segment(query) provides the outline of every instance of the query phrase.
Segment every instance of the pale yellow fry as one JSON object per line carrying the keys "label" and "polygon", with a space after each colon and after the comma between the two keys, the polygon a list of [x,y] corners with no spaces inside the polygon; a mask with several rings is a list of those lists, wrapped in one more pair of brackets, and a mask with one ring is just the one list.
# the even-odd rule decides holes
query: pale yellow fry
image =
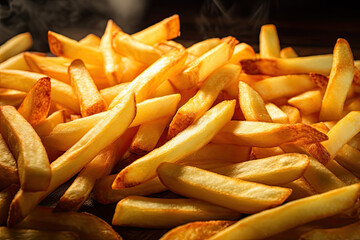
{"label": "pale yellow fry", "polygon": [[255,213],[281,204],[291,193],[290,189],[265,185],[246,181],[221,175],[190,166],[184,166],[168,162],[164,162],[159,167],[157,171],[160,179],[164,185],[168,187],[171,191],[181,195],[209,202],[221,206],[232,209],[239,212],[246,213]]}
{"label": "pale yellow fry", "polygon": [[226,144],[236,144],[242,146],[271,147],[278,146],[282,144],[291,142],[304,143],[311,143],[323,141],[327,139],[326,135],[320,132],[311,126],[299,123],[297,124],[290,124],[268,123],[261,122],[239,121],[231,121],[213,138],[212,142]]}
{"label": "pale yellow fry", "polygon": [[41,140],[32,127],[20,114],[13,106],[0,106],[0,131],[12,153],[17,160],[18,171],[21,188],[28,191],[43,191],[48,189],[49,183],[52,176],[50,169],[48,157],[45,149],[41,141]]}
{"label": "pale yellow fry", "polygon": [[254,49],[249,45],[245,43],[240,43],[235,46],[233,54],[228,63],[239,64],[240,60],[247,59],[255,59],[256,57]]}
{"label": "pale yellow fry", "polygon": [[42,137],[48,136],[55,126],[61,123],[64,123],[65,121],[65,115],[64,110],[59,110],[55,112],[54,112],[43,121],[35,126],[34,129],[39,136]]}
{"label": "pale yellow fry", "polygon": [[[83,118],[77,119],[77,120],[57,125],[49,135],[49,136],[44,139],[45,144],[56,149],[65,151],[73,145],[93,127],[100,121],[105,118],[109,111],[96,114]],[[166,96],[159,98],[150,99],[138,104],[137,105],[137,112],[135,118],[129,127],[134,127],[142,124],[148,122],[158,119],[162,117],[170,116],[174,115],[178,104],[180,100],[180,94],[174,94],[172,95]]]}
{"label": "pale yellow fry", "polygon": [[271,100],[276,98],[285,97],[291,97],[303,92],[313,89],[317,86],[313,83],[310,79],[308,74],[301,74],[297,75],[289,75],[274,77],[267,78],[263,80],[254,83],[252,86],[265,100]]}
{"label": "pale yellow fry", "polygon": [[[12,70],[0,70],[0,88],[8,88],[28,92],[39,79],[47,76],[42,74],[27,72],[28,71]],[[51,99],[56,102],[72,110],[76,113],[80,113],[80,108],[79,103],[73,88],[69,85],[54,79],[51,79]]]}
{"label": "pale yellow fry", "polygon": [[342,166],[335,160],[330,160],[326,165],[327,168],[337,177],[343,182],[347,185],[350,185],[355,183],[359,183],[360,181],[357,177],[348,170]]}
{"label": "pale yellow fry", "polygon": [[73,146],[56,160],[52,162],[50,166],[52,175],[49,187],[47,191],[37,192],[27,192],[20,190],[16,195],[12,202],[9,213],[8,224],[9,226],[14,225],[19,222],[31,212],[35,208],[38,203],[59,186],[64,183],[72,177],[84,167],[88,163],[103,149],[124,133],[135,116],[136,107],[133,95],[129,95],[120,103],[107,113],[105,118],[98,123],[89,131]]}
{"label": "pale yellow fry", "polygon": [[272,122],[277,123],[289,123],[289,119],[287,114],[279,108],[279,107],[272,103],[267,103],[265,106],[266,109],[271,118]]}
{"label": "pale yellow fry", "polygon": [[[16,161],[9,149],[4,139],[0,133],[0,154],[1,152],[0,159],[0,189],[9,185],[10,184],[14,183],[15,184],[19,184],[18,170]],[[1,225],[1,220],[0,223]]]}
{"label": "pale yellow fry", "polygon": [[280,50],[280,57],[283,58],[293,58],[298,57],[298,55],[295,50],[291,47],[286,47]]}
{"label": "pale yellow fry", "polygon": [[347,144],[345,144],[338,152],[335,159],[337,162],[355,174],[356,176],[360,177],[360,160],[359,162],[360,156],[360,150],[354,148]]}
{"label": "pale yellow fry", "polygon": [[92,78],[89,73],[84,64],[81,60],[77,59],[70,64],[68,69],[69,75],[70,80],[72,85],[79,100],[81,114],[83,118],[84,117],[92,115],[107,110],[107,105],[105,101],[100,94]]}
{"label": "pale yellow fry", "polygon": [[30,33],[26,32],[27,33],[22,33],[15,36],[0,46],[0,63],[24,51],[25,51],[32,46],[33,42],[32,38]]}
{"label": "pale yellow fry", "polygon": [[222,43],[221,39],[217,38],[210,38],[196,43],[185,50],[196,57],[199,57],[208,51],[212,49],[221,43]]}
{"label": "pale yellow fry", "polygon": [[265,106],[265,103],[261,96],[260,96],[258,92],[257,92],[247,84],[241,81],[239,81],[239,101],[240,107],[244,116],[247,121],[273,122]]}
{"label": "pale yellow fry", "polygon": [[113,187],[115,189],[125,188],[135,186],[156,177],[156,168],[163,162],[175,162],[195,152],[208,143],[213,137],[231,118],[234,112],[235,105],[235,101],[223,101],[211,109],[200,118],[199,120],[172,139],[160,147],[134,162],[122,170],[118,175],[114,182]]}
{"label": "pale yellow fry", "polygon": [[6,222],[10,205],[13,198],[19,188],[17,184],[12,184],[1,190],[0,193],[0,226],[6,225]]}
{"label": "pale yellow fry", "polygon": [[87,35],[78,42],[80,43],[91,47],[95,47],[96,48],[100,46],[100,43],[101,39],[97,36],[93,34],[89,34]]}
{"label": "pale yellow fry", "polygon": [[84,62],[90,64],[99,65],[103,65],[103,58],[101,53],[98,48],[90,47],[84,44],[82,44],[74,40],[60,34],[50,31],[48,33],[48,41],[50,50],[54,55],[72,59],[80,59]]}
{"label": "pale yellow fry", "polygon": [[212,105],[221,91],[231,83],[236,81],[239,75],[240,71],[240,67],[236,65],[232,64],[227,64],[214,72],[206,79],[204,83],[196,94],[179,109],[170,124],[169,129],[169,138],[175,137],[178,133],[182,131],[192,124],[202,116]]}
{"label": "pale yellow fry", "polygon": [[0,106],[3,105],[11,105],[17,107],[21,104],[27,93],[26,92],[10,89],[4,88],[0,88]]}
{"label": "pale yellow fry", "polygon": [[50,239],[55,240],[77,240],[79,239],[78,235],[70,231],[46,231],[30,229],[17,229],[5,227],[0,227],[0,238],[3,239],[21,240],[25,239],[30,240],[46,240]]}
{"label": "pale yellow fry", "polygon": [[327,149],[331,156],[331,158],[334,158],[339,150],[349,141],[357,134],[360,132],[360,111],[352,111],[339,121],[337,122],[335,126],[331,128],[327,135],[328,135],[329,139],[321,143]]}
{"label": "pale yellow fry", "polygon": [[306,114],[305,115],[320,111],[323,97],[321,90],[312,90],[303,93],[294,97],[290,98],[288,101],[289,104],[294,106],[300,110],[302,114]]}
{"label": "pale yellow fry", "polygon": [[330,75],[329,80],[322,103],[320,114],[320,120],[325,121],[334,120],[338,120],[341,116],[343,109],[345,100],[348,92],[351,86],[352,81],[354,76],[354,67],[353,56],[348,42],[344,39],[339,38],[334,48],[334,54],[333,62]]}
{"label": "pale yellow fry", "polygon": [[280,109],[287,114],[289,121],[290,124],[300,123],[302,119],[301,118],[300,110],[295,107],[287,105],[283,105],[279,107],[281,108]]}
{"label": "pale yellow fry", "polygon": [[275,25],[272,24],[262,25],[260,32],[259,39],[259,45],[260,57],[263,58],[276,58],[280,57],[280,45],[278,36],[277,31]]}
{"label": "pale yellow fry", "polygon": [[180,34],[180,23],[179,16],[176,14],[173,15],[155,24],[150,26],[143,30],[136,33],[132,34],[132,37],[136,40],[148,45],[152,45],[157,43],[178,37]]}
{"label": "pale yellow fry", "polygon": [[129,196],[118,203],[116,207],[112,222],[113,225],[128,226],[148,228],[166,228],[178,226],[189,222],[211,220],[236,220],[240,217],[240,213],[232,210],[194,199],[171,199],[149,198],[137,196]]}
{"label": "pale yellow fry", "polygon": [[314,196],[308,197],[287,203],[281,206],[252,215],[243,219],[212,237],[211,240],[220,239],[224,240],[229,239],[262,239],[312,221],[332,216],[343,212],[353,206],[358,199],[360,188],[360,184],[355,184],[350,186],[345,187]]}
{"label": "pale yellow fry", "polygon": [[13,69],[18,70],[29,71],[30,69],[24,58],[24,53],[20,53],[12,57],[1,63],[0,64],[0,69]]}

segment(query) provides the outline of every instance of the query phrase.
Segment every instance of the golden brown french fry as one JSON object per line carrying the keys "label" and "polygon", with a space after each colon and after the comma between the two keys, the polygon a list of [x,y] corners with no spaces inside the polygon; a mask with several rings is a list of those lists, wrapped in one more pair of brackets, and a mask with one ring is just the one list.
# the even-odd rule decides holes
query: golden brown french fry
{"label": "golden brown french fry", "polygon": [[236,144],[242,146],[270,147],[274,147],[286,143],[294,142],[303,144],[323,141],[327,139],[326,135],[312,127],[308,125],[299,123],[295,124],[263,123],[265,122],[236,121],[231,121],[213,138],[212,142],[226,144]]}
{"label": "golden brown french fry", "polygon": [[212,49],[221,43],[222,43],[221,39],[217,38],[210,38],[196,43],[186,49],[187,52],[197,57],[199,57],[208,51]]}
{"label": "golden brown french fry", "polygon": [[105,100],[108,105],[110,105],[111,101],[122,91],[126,88],[127,88],[130,83],[129,82],[125,82],[125,83],[118,84],[111,87],[105,88],[100,90],[100,93]]}
{"label": "golden brown french fry", "polygon": [[356,149],[353,147],[347,144],[345,144],[338,152],[336,156],[335,160],[344,167],[355,174],[356,176],[360,177],[360,162],[357,160],[360,159],[360,150]]}
{"label": "golden brown french fry", "polygon": [[18,70],[29,71],[30,69],[24,58],[24,53],[20,53],[12,57],[1,63],[0,64],[0,69],[14,69]]}
{"label": "golden brown french fry", "polygon": [[68,180],[78,172],[98,154],[103,149],[124,133],[135,116],[136,107],[133,95],[128,95],[123,101],[110,110],[102,121],[99,122],[89,131],[73,146],[56,160],[52,162],[50,166],[52,175],[49,187],[48,187],[47,191],[35,192],[28,192],[21,190],[15,196],[11,204],[8,221],[8,226],[12,226],[19,222],[31,212],[35,208],[38,203],[59,186]]}
{"label": "golden brown french fry", "polygon": [[237,42],[236,38],[230,37],[222,41],[222,43],[211,49],[189,64],[189,66],[179,74],[170,79],[171,83],[179,90],[184,90],[192,88],[203,82],[210,74],[218,68],[226,63],[231,57],[233,53],[234,48]]}
{"label": "golden brown french fry", "polygon": [[39,136],[42,137],[48,136],[55,126],[61,123],[64,123],[65,121],[65,115],[64,110],[59,110],[53,113],[43,121],[35,126],[34,125],[34,129]]}
{"label": "golden brown french fry", "polygon": [[211,109],[200,118],[199,120],[172,139],[160,147],[156,149],[129,165],[119,173],[113,184],[113,189],[118,189],[132,187],[156,177],[156,168],[163,162],[175,162],[195,152],[208,143],[213,137],[231,118],[234,112],[235,105],[235,101],[224,101]]}
{"label": "golden brown french fry", "polygon": [[0,226],[2,226],[6,224],[6,222],[10,205],[13,198],[19,188],[17,185],[13,184],[11,185],[10,185],[6,188],[0,191]]}
{"label": "golden brown french fry", "polygon": [[233,82],[237,80],[240,72],[240,67],[236,65],[232,64],[228,64],[215,71],[206,79],[204,83],[196,94],[179,109],[170,124],[168,133],[170,138],[175,137],[178,133],[182,131],[188,127],[201,117],[212,105],[216,99],[220,92],[220,91]]}
{"label": "golden brown french fry", "polygon": [[21,104],[23,100],[26,96],[26,92],[10,89],[4,88],[0,88],[0,106],[5,105],[11,105],[17,107]]}
{"label": "golden brown french fry", "polygon": [[59,213],[53,212],[53,208],[43,207],[37,207],[24,220],[15,226],[15,228],[27,228],[40,230],[55,231],[71,231],[79,235],[80,239],[96,240],[97,239],[122,240],[121,236],[107,223],[103,220],[92,214],[84,212],[73,212]]}
{"label": "golden brown french fry", "polygon": [[287,201],[291,201],[307,197],[317,194],[317,193],[303,177],[300,178],[290,183],[285,184],[282,186],[288,188],[292,189],[292,192]]}
{"label": "golden brown french fry", "polygon": [[308,74],[301,74],[297,75],[287,75],[267,78],[263,80],[254,83],[252,86],[265,100],[270,100],[282,97],[292,97],[303,92],[313,89],[317,86],[313,83],[310,79]]}
{"label": "golden brown french fry", "polygon": [[51,81],[49,77],[45,77],[39,79],[33,86],[30,90],[22,103],[18,109],[18,112],[33,126],[37,125],[46,119],[50,108],[51,98],[50,96],[51,92]]}
{"label": "golden brown french fry", "polygon": [[18,171],[21,188],[28,191],[43,191],[48,188],[51,177],[49,162],[46,151],[39,137],[31,126],[20,114],[13,106],[0,106],[0,131],[12,153],[17,160]]}
{"label": "golden brown french fry", "polygon": [[343,182],[347,185],[350,185],[355,183],[359,183],[360,181],[357,177],[348,170],[342,166],[336,161],[334,160],[330,160],[326,165],[327,168],[337,177]]}
{"label": "golden brown french fry", "polygon": [[306,74],[310,72],[314,72],[319,73],[325,75],[329,75],[331,69],[333,58],[332,54],[328,54],[326,55],[317,55],[304,57],[288,58],[259,59],[245,59],[240,61],[241,66],[245,73],[250,74],[263,74],[272,76],[276,76],[290,74]]}
{"label": "golden brown french fry", "polygon": [[315,112],[319,112],[321,108],[322,100],[323,94],[322,96],[321,90],[312,90],[303,93],[294,97],[290,98],[288,101],[289,104],[294,106],[300,110],[302,114],[306,114],[304,115],[310,114]]}
{"label": "golden brown french fry", "polygon": [[0,133],[0,189],[9,185],[13,183],[14,184],[19,184],[18,170],[16,161],[13,156],[8,147],[4,139]]}
{"label": "golden brown french fry", "polygon": [[295,50],[291,47],[286,47],[280,50],[280,57],[283,58],[293,58],[298,57],[298,55]]}
{"label": "golden brown french fry", "polygon": [[148,228],[168,228],[195,221],[206,220],[236,220],[240,217],[240,213],[232,210],[201,201],[192,199],[171,199],[149,198],[138,196],[131,196],[122,200],[117,204],[112,221],[112,225],[128,226]]}
{"label": "golden brown french fry", "polygon": [[[93,127],[100,121],[105,118],[109,111],[82,118],[69,122],[57,125],[49,135],[49,136],[44,139],[45,144],[56,149],[65,151],[73,145]],[[130,127],[134,127],[142,124],[148,122],[153,121],[160,118],[174,115],[178,104],[180,100],[180,94],[174,94],[162,97],[150,99],[136,105],[137,109],[136,115]]]}
{"label": "golden brown french fry", "polygon": [[272,122],[272,120],[265,106],[264,100],[261,97],[258,92],[257,92],[247,84],[241,81],[239,81],[239,101],[242,112],[246,120],[249,121]]}
{"label": "golden brown french fry", "polygon": [[50,239],[55,240],[77,240],[79,239],[78,235],[70,231],[45,231],[30,229],[17,229],[5,227],[0,227],[0,239],[5,239],[20,240],[24,239],[31,240],[46,240]]}
{"label": "golden brown french fry", "polygon": [[326,89],[328,84],[328,77],[318,73],[310,72],[309,75],[311,81],[319,88],[320,88],[324,93]]}
{"label": "golden brown french fry", "polygon": [[207,239],[214,235],[218,232],[226,228],[235,223],[234,221],[227,221],[218,220],[214,221],[206,221],[192,222],[175,228],[171,230],[162,236],[159,240],[181,240],[185,239],[190,240],[196,240]]}
{"label": "golden brown french fry", "polygon": [[80,43],[91,47],[95,47],[96,48],[100,46],[100,43],[101,39],[97,36],[93,34],[88,34],[88,35],[81,39],[79,42]]}
{"label": "golden brown french fry", "polygon": [[132,37],[138,41],[148,45],[153,45],[157,43],[178,37],[180,34],[180,23],[179,16],[176,14],[173,15],[155,24],[150,26],[143,30],[136,33],[132,34]]}
{"label": "golden brown french fry", "polygon": [[33,43],[32,38],[30,33],[26,32],[27,33],[22,33],[15,36],[0,46],[0,63],[26,50],[31,47]]}
{"label": "golden brown french fry", "polygon": [[79,100],[81,114],[83,118],[84,117],[92,115],[106,110],[107,106],[105,101],[102,97],[89,73],[84,64],[81,60],[77,59],[71,63],[68,70],[71,83]]}
{"label": "golden brown french fry", "polygon": [[287,114],[277,106],[275,104],[271,103],[267,103],[265,106],[266,109],[271,118],[272,122],[277,123],[289,123],[289,119]]}
{"label": "golden brown french fry", "polygon": [[259,39],[259,45],[260,57],[263,58],[276,58],[280,57],[280,45],[278,36],[277,31],[275,25],[272,24],[262,25],[260,32]]}
{"label": "golden brown french fry", "polygon": [[[32,87],[40,78],[47,77],[46,75],[24,71],[16,70],[0,70],[0,88],[8,88],[28,92]],[[51,78],[51,99],[56,102],[72,110],[77,113],[79,113],[80,109],[78,100],[74,91],[72,87],[69,85]]]}
{"label": "golden brown french fry", "polygon": [[157,171],[161,182],[172,191],[178,194],[189,197],[202,200],[237,211],[243,213],[254,213],[279,205],[291,194],[291,190],[284,188],[264,185],[224,176],[194,167],[188,166],[184,166],[168,162],[164,162],[159,167]]}
{"label": "golden brown french fry", "polygon": [[255,59],[256,57],[254,49],[249,45],[245,43],[240,43],[235,46],[233,54],[228,63],[239,64],[240,60],[245,59]]}
{"label": "golden brown french fry", "polygon": [[329,80],[322,103],[320,114],[320,120],[338,120],[341,116],[345,100],[353,79],[354,75],[354,65],[352,52],[348,43],[345,39],[339,38],[334,48],[334,54],[333,62],[330,75]]}
{"label": "golden brown french fry", "polygon": [[252,147],[251,150],[250,156],[250,160],[252,160],[269,157],[279,155],[284,153],[284,151],[279,147],[266,148]]}
{"label": "golden brown french fry", "polygon": [[287,105],[282,105],[284,106],[280,106],[280,109],[287,114],[289,121],[290,124],[300,123],[302,119],[301,120],[301,115],[299,109],[296,109],[298,108]]}
{"label": "golden brown french fry", "polygon": [[314,196],[308,197],[287,203],[281,206],[252,215],[241,220],[210,238],[211,240],[220,239],[262,239],[276,234],[300,225],[316,220],[332,216],[340,213],[352,207],[358,199],[360,191],[360,184],[355,184],[350,186],[345,187]]}
{"label": "golden brown french fry", "polygon": [[71,59],[80,59],[84,62],[90,64],[99,65],[103,66],[103,58],[101,53],[98,48],[90,47],[84,44],[82,44],[74,40],[60,34],[48,30],[48,41],[50,50],[54,55]]}

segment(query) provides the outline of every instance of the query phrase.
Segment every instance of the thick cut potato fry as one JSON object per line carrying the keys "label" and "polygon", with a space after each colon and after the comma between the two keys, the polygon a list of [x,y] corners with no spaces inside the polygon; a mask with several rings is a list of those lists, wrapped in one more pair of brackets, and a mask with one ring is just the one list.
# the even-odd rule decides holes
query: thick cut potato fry
{"label": "thick cut potato fry", "polygon": [[300,178],[290,183],[285,184],[282,186],[288,188],[292,189],[292,192],[287,201],[291,201],[307,197],[317,194],[317,193],[303,177]]}
{"label": "thick cut potato fry", "polygon": [[259,45],[260,57],[263,58],[279,58],[280,56],[280,45],[278,36],[277,31],[275,25],[272,24],[262,25],[260,32],[259,39]]}
{"label": "thick cut potato fry", "polygon": [[163,162],[175,162],[195,152],[208,143],[213,137],[231,118],[234,112],[235,105],[235,101],[224,101],[211,109],[206,113],[196,122],[185,130],[169,141],[160,147],[134,162],[121,171],[118,175],[113,184],[113,189],[118,189],[132,187],[156,177],[156,168]]}
{"label": "thick cut potato fry", "polygon": [[186,49],[187,52],[197,57],[199,57],[208,51],[212,49],[221,43],[222,43],[221,39],[217,38],[210,38],[196,43]]}
{"label": "thick cut potato fry", "polygon": [[113,225],[127,226],[151,228],[167,228],[181,225],[190,222],[204,220],[236,220],[240,218],[240,213],[202,201],[190,199],[169,199],[149,198],[137,196],[130,196],[120,201],[116,207],[112,222]]}
{"label": "thick cut potato fry", "polygon": [[298,55],[295,50],[291,47],[286,47],[280,50],[280,57],[283,58],[293,58],[298,57]]}
{"label": "thick cut potato fry", "polygon": [[322,103],[320,114],[320,120],[326,121],[333,120],[338,120],[341,116],[348,91],[349,91],[354,75],[354,67],[353,56],[350,47],[348,43],[345,39],[339,38],[334,48],[333,58],[333,62],[330,75],[329,80]]}
{"label": "thick cut potato fry", "polygon": [[316,229],[306,233],[300,236],[299,240],[331,240],[344,239],[353,240],[360,239],[360,221],[341,227],[337,228],[321,229]]}
{"label": "thick cut potato fry", "polygon": [[265,106],[264,100],[261,97],[258,92],[257,92],[247,84],[241,81],[239,81],[239,101],[242,112],[246,120],[249,121],[272,122],[272,120]]}
{"label": "thick cut potato fry", "polygon": [[287,114],[289,121],[290,124],[300,123],[301,121],[301,115],[299,109],[296,109],[298,108],[287,105],[282,105],[280,108],[283,112]]}
{"label": "thick cut potato fry", "polygon": [[16,229],[5,227],[0,227],[0,239],[4,239],[21,240],[25,239],[28,240],[46,240],[50,239],[55,240],[77,240],[79,239],[78,235],[70,231],[45,231],[30,229]]}
{"label": "thick cut potato fry", "polygon": [[12,226],[19,222],[31,212],[40,201],[62,184],[71,178],[96,156],[101,150],[110,144],[116,139],[122,135],[128,127],[135,116],[136,107],[133,95],[129,95],[120,103],[107,113],[106,118],[99,122],[89,131],[73,146],[50,165],[52,174],[50,185],[47,191],[37,192],[28,192],[21,190],[17,193],[12,202],[9,213],[8,226]]}
{"label": "thick cut potato fry", "polygon": [[0,226],[2,226],[6,224],[6,220],[8,215],[9,208],[12,200],[19,188],[17,185],[13,184],[9,186],[1,191],[0,192]]}
{"label": "thick cut potato fry", "polygon": [[30,215],[21,222],[14,227],[19,228],[28,228],[41,230],[56,231],[71,231],[79,235],[80,239],[97,240],[97,239],[120,240],[122,239],[116,231],[107,223],[103,220],[92,214],[84,212],[80,213],[81,212],[54,213],[52,208],[42,207],[37,207]]}
{"label": "thick cut potato fry", "polygon": [[50,96],[51,92],[51,81],[49,77],[45,77],[39,79],[33,86],[18,109],[18,112],[33,126],[37,125],[46,119],[50,108],[51,98]]}
{"label": "thick cut potato fry", "polygon": [[236,38],[230,37],[222,41],[222,43],[211,49],[189,64],[189,65],[184,71],[170,79],[171,83],[179,90],[184,90],[192,88],[200,84],[214,71],[218,68],[226,63],[231,57],[233,53],[234,48],[237,42]]}
{"label": "thick cut potato fry", "polygon": [[26,32],[27,33],[22,33],[15,36],[0,46],[0,63],[28,49],[32,46],[33,42],[32,38],[30,33]]}
{"label": "thick cut potato fry", "polygon": [[282,97],[291,97],[301,93],[312,89],[316,87],[314,83],[310,80],[309,75],[305,74],[300,74],[298,75],[287,75],[267,78],[263,80],[254,83],[252,86],[265,100],[271,100]]}
{"label": "thick cut potato fry", "polygon": [[17,160],[18,171],[21,188],[27,191],[43,191],[47,189],[49,185],[51,177],[51,172],[48,157],[45,149],[39,137],[29,123],[19,114],[13,106],[0,106],[0,131],[12,153]]}
{"label": "thick cut potato fry", "polygon": [[[27,92],[30,91],[33,86],[40,78],[47,77],[46,75],[24,71],[16,70],[0,70],[0,88],[7,88],[14,89]],[[51,99],[56,102],[72,110],[76,113],[80,113],[80,108],[78,100],[73,88],[69,85],[54,79],[51,79]]]}
{"label": "thick cut potato fry", "polygon": [[289,104],[294,106],[300,110],[302,114],[306,114],[305,115],[317,112],[319,112],[321,108],[322,99],[323,95],[322,96],[321,90],[312,90],[303,93],[288,100]]}
{"label": "thick cut potato fry", "polygon": [[223,167],[212,169],[210,170],[216,173],[224,175],[229,177],[236,178],[248,181],[261,183],[269,185],[282,185],[293,181],[301,177],[305,171],[309,164],[309,160],[307,156],[302,154],[292,153],[288,153],[266,158],[249,161],[238,163]]}
{"label": "thick cut potato fry", "polygon": [[0,133],[0,189],[9,185],[13,183],[15,184],[19,184],[18,170],[16,161],[13,156],[8,147],[4,139]]}
{"label": "thick cut potato fry", "polygon": [[171,16],[151,26],[150,26],[143,30],[136,33],[132,34],[132,37],[138,41],[148,45],[153,45],[157,43],[178,37],[180,34],[180,24],[179,15],[175,14]]}
{"label": "thick cut potato fry", "polygon": [[14,69],[18,70],[29,71],[30,69],[24,58],[24,53],[20,53],[12,57],[1,63],[0,64],[0,69]]}
{"label": "thick cut potato fry", "polygon": [[72,62],[68,69],[70,80],[71,78],[71,83],[79,100],[81,114],[83,118],[84,117],[105,111],[107,107],[106,103],[99,92],[94,82],[84,64],[82,61],[77,59]]}
{"label": "thick cut potato fry", "polygon": [[[56,149],[65,151],[73,145],[93,127],[100,121],[106,117],[109,111],[82,118],[69,122],[57,125],[49,135],[43,140],[47,145],[52,147]],[[134,127],[142,124],[148,122],[153,121],[162,117],[170,116],[174,115],[178,104],[180,100],[180,94],[174,94],[172,95],[150,99],[136,105],[137,109],[136,115],[130,127]]]}
{"label": "thick cut potato fry", "polygon": [[80,43],[91,47],[95,47],[96,48],[100,46],[101,39],[97,36],[93,34],[89,34],[83,38],[78,42]]}
{"label": "thick cut potato fry", "polygon": [[159,167],[157,171],[161,182],[172,191],[178,194],[185,196],[202,200],[240,212],[245,213],[255,213],[281,204],[291,194],[291,190],[285,188],[269,186],[224,176],[194,167],[188,166],[182,166],[174,163],[164,162]]}
{"label": "thick cut potato fry", "polygon": [[21,104],[27,93],[26,92],[10,89],[4,88],[0,88],[0,106],[5,105],[11,105],[17,107]]}
{"label": "thick cut potato fry", "polygon": [[359,183],[360,181],[357,177],[348,170],[341,165],[335,160],[330,160],[326,165],[327,168],[337,177],[343,182],[347,185],[350,185],[355,183]]}
{"label": "thick cut potato fry", "polygon": [[220,92],[222,90],[231,83],[236,81],[239,75],[240,71],[240,67],[236,65],[232,64],[228,64],[213,72],[207,79],[196,94],[178,110],[171,123],[169,129],[169,137],[172,138],[192,124],[202,116],[212,105],[216,99]]}
{"label": "thick cut potato fry", "polygon": [[233,54],[228,63],[239,64],[240,60],[245,59],[255,59],[256,57],[254,49],[249,45],[245,43],[240,43],[235,46]]}
{"label": "thick cut potato fry", "polygon": [[155,90],[157,88],[164,82],[170,78],[178,74],[182,69],[185,63],[186,58],[187,54],[186,51],[180,51],[175,49],[164,55],[158,60],[144,71],[138,76],[121,92],[114,98],[109,106],[110,109],[120,100],[124,94],[135,92],[136,102],[139,103],[149,98]]}
{"label": "thick cut potato fry", "polygon": [[42,137],[48,136],[55,126],[61,123],[64,123],[65,121],[65,115],[64,110],[59,110],[53,113],[43,121],[35,126],[34,129],[39,136]]}
{"label": "thick cut potato fry", "polygon": [[281,206],[252,215],[241,220],[210,238],[211,240],[220,239],[224,240],[229,239],[262,239],[312,221],[328,217],[339,214],[353,206],[359,198],[360,188],[360,184],[353,184],[355,185],[348,186],[321,194],[305,198],[287,203]]}
{"label": "thick cut potato fry", "polygon": [[272,122],[277,123],[289,123],[289,119],[287,114],[277,106],[275,104],[271,103],[267,103],[265,106],[266,109],[271,118]]}
{"label": "thick cut potato fry", "polygon": [[226,144],[236,144],[242,146],[270,147],[274,147],[286,143],[294,142],[304,144],[324,141],[328,138],[325,134],[308,125],[299,123],[295,124],[289,124],[267,123],[261,122],[239,121],[231,121],[213,138],[212,142]]}
{"label": "thick cut potato fry", "polygon": [[360,159],[360,150],[356,149],[353,147],[347,144],[345,144],[338,152],[336,156],[335,160],[344,167],[355,174],[356,176],[360,177],[360,161],[357,159]]}
{"label": "thick cut potato fry", "polygon": [[234,221],[226,221],[219,220],[215,221],[202,221],[189,223],[175,228],[171,230],[162,236],[159,240],[185,240],[183,239],[192,240],[200,240],[207,239],[214,235],[218,232],[226,228],[235,223]]}
{"label": "thick cut potato fry", "polygon": [[328,133],[328,140],[322,142],[322,144],[329,152],[332,158],[334,158],[339,150],[349,141],[357,134],[360,132],[360,111],[352,111],[339,121],[336,124]]}
{"label": "thick cut potato fry", "polygon": [[54,55],[71,59],[80,59],[84,62],[90,64],[99,65],[103,65],[103,59],[101,51],[98,48],[90,47],[84,44],[82,44],[74,40],[57,33],[48,30],[48,41],[50,50]]}
{"label": "thick cut potato fry", "polygon": [[333,58],[332,53],[327,55],[319,55],[303,57],[289,58],[258,59],[249,59],[241,60],[240,63],[245,73],[250,74],[263,74],[272,76],[276,76],[290,74],[306,74],[312,72],[319,73],[325,75],[329,75],[331,69]]}

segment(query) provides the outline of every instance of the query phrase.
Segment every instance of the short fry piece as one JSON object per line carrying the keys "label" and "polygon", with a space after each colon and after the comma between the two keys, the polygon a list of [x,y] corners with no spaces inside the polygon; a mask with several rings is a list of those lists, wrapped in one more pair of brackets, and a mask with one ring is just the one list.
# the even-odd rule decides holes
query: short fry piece
{"label": "short fry piece", "polygon": [[278,36],[277,31],[275,25],[272,24],[262,25],[260,32],[259,39],[259,43],[260,57],[263,58],[276,58],[280,57],[280,45]]}
{"label": "short fry piece", "polygon": [[305,115],[317,112],[319,112],[321,108],[321,104],[323,95],[322,96],[321,90],[312,90],[303,93],[292,98],[288,100],[288,103],[294,106],[300,110],[302,114],[306,114]]}
{"label": "short fry piece", "polygon": [[298,57],[298,55],[295,50],[291,47],[286,47],[280,50],[280,57],[283,58],[293,58]]}
{"label": "short fry piece", "polygon": [[77,240],[79,239],[78,235],[72,232],[68,231],[45,231],[30,229],[16,229],[5,227],[0,227],[0,239],[4,239],[21,240],[25,239],[30,240],[46,240],[50,239],[55,240]]}
{"label": "short fry piece", "polygon": [[9,58],[14,56],[26,50],[31,47],[33,43],[32,38],[30,33],[26,32],[27,33],[22,33],[15,36],[0,46],[0,63],[8,59]]}

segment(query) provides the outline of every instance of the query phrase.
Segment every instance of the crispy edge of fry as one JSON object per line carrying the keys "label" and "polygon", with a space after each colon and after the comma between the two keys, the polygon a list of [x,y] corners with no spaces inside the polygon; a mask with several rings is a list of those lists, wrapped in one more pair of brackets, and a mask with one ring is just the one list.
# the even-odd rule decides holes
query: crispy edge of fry
{"label": "crispy edge of fry", "polygon": [[276,58],[280,57],[280,45],[278,36],[277,31],[275,25],[272,24],[262,25],[260,32],[259,39],[259,45],[260,57],[263,58]]}
{"label": "crispy edge of fry", "polygon": [[0,63],[8,59],[9,58],[14,56],[26,50],[32,46],[33,42],[31,34],[28,32],[24,33],[22,33],[17,35],[10,39],[2,45],[0,47]]}

